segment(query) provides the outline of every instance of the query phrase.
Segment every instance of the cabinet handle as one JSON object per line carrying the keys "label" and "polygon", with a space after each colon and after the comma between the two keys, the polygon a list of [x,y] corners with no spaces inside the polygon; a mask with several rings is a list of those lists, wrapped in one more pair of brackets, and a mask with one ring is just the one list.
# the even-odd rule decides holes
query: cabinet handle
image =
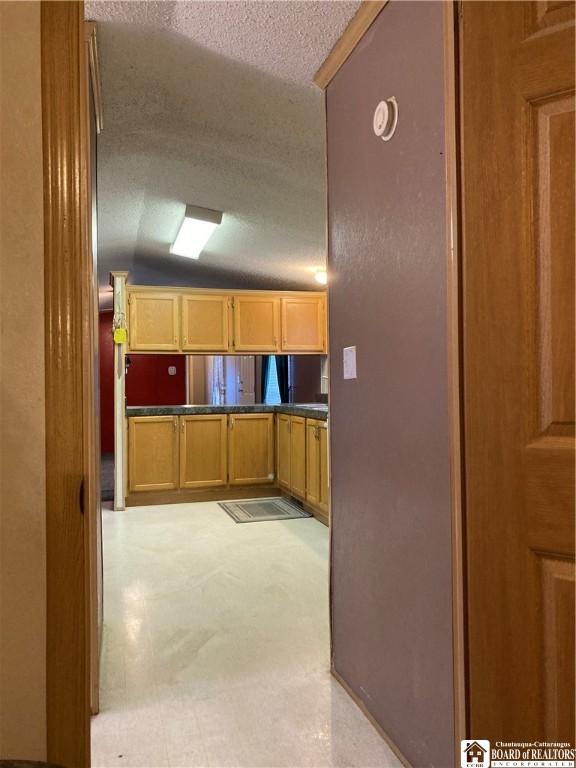
{"label": "cabinet handle", "polygon": [[184,344],[187,344],[187,339],[185,336],[183,340]]}
{"label": "cabinet handle", "polygon": [[233,416],[230,420],[230,429],[232,430],[234,427],[234,420]]}
{"label": "cabinet handle", "polygon": [[177,430],[177,420],[178,419],[174,418],[173,423],[173,431],[176,432]]}
{"label": "cabinet handle", "polygon": [[185,426],[184,420],[182,420],[181,423],[181,432],[184,433],[185,429],[184,430]]}

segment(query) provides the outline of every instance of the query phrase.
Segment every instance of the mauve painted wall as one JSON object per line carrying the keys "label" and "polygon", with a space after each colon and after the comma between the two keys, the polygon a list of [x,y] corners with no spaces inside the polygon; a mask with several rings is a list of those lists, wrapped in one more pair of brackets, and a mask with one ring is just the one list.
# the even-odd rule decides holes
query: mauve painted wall
{"label": "mauve painted wall", "polygon": [[[449,767],[454,761],[452,634],[451,540],[448,421],[443,46],[443,10],[441,2],[400,2],[391,0],[327,89],[331,385],[332,527],[332,606],[334,667],[413,765]],[[374,135],[371,121],[378,101],[394,95],[399,103],[399,120],[396,135],[387,144]],[[357,345],[357,380],[343,380],[342,348]]]}

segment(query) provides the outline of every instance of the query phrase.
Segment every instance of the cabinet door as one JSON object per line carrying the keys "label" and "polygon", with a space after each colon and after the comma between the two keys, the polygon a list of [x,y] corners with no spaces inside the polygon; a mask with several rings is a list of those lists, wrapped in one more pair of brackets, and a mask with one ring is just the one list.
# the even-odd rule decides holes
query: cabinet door
{"label": "cabinet door", "polygon": [[320,452],[319,429],[319,422],[314,420],[306,419],[306,499],[309,504],[318,507],[320,503]]}
{"label": "cabinet door", "polygon": [[225,485],[227,481],[227,415],[215,414],[208,415],[180,416],[180,488],[199,488]]}
{"label": "cabinet door", "polygon": [[290,490],[290,416],[283,414],[277,414],[277,479],[280,487]]}
{"label": "cabinet door", "polygon": [[281,299],[282,343],[282,351],[291,352],[325,352],[326,326],[325,297],[316,295],[311,297],[304,296],[285,297]]}
{"label": "cabinet door", "polygon": [[272,483],[274,478],[273,414],[231,414],[229,418],[230,423],[229,436],[229,482],[233,485],[244,485]]}
{"label": "cabinet door", "polygon": [[228,351],[229,345],[229,297],[224,295],[205,294],[199,295],[183,295],[182,300],[182,351]]}
{"label": "cabinet door", "polygon": [[179,295],[168,292],[155,291],[145,292],[129,292],[128,298],[129,306],[129,351],[180,351],[180,330]]}
{"label": "cabinet door", "polygon": [[279,351],[280,327],[280,302],[277,297],[265,295],[261,296],[248,295],[234,297],[234,351],[245,352],[274,352]]}
{"label": "cabinet door", "polygon": [[328,449],[328,429],[326,423],[321,423],[319,430],[319,444],[320,482],[320,492],[319,507],[327,516],[329,513],[330,500],[329,491],[329,472]]}
{"label": "cabinet door", "polygon": [[154,416],[152,417],[133,417],[129,419],[129,491],[171,490],[178,488],[178,416]]}
{"label": "cabinet door", "polygon": [[292,494],[304,499],[306,492],[306,433],[305,418],[292,416],[290,427],[291,431],[290,450],[290,489]]}

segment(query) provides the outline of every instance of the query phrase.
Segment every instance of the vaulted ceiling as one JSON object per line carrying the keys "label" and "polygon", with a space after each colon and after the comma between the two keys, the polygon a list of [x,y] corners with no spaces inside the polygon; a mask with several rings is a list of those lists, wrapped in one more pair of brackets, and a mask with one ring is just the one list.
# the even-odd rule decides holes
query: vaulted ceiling
{"label": "vaulted ceiling", "polygon": [[[359,2],[262,2],[238,0],[231,2],[86,2],[86,18],[97,20],[104,110],[104,129],[98,138],[98,256],[102,306],[109,302],[108,273],[111,269],[128,269],[133,283],[237,287],[313,288],[313,269],[325,265],[325,168],[323,95],[312,83],[313,76],[359,6]],[[197,261],[168,254],[188,204],[224,211],[223,221]]]}

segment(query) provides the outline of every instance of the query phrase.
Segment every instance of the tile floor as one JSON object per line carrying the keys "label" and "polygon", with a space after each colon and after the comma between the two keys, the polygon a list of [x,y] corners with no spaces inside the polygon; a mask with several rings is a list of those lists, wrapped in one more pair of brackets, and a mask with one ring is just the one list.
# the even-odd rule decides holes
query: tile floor
{"label": "tile floor", "polygon": [[225,768],[331,766],[392,768],[401,765],[361,712],[329,674],[328,591],[328,529],[314,519],[236,524],[214,502],[133,508],[121,513],[103,511],[104,569],[104,639],[102,659],[101,713],[92,721],[92,751],[94,768],[175,766]]}

